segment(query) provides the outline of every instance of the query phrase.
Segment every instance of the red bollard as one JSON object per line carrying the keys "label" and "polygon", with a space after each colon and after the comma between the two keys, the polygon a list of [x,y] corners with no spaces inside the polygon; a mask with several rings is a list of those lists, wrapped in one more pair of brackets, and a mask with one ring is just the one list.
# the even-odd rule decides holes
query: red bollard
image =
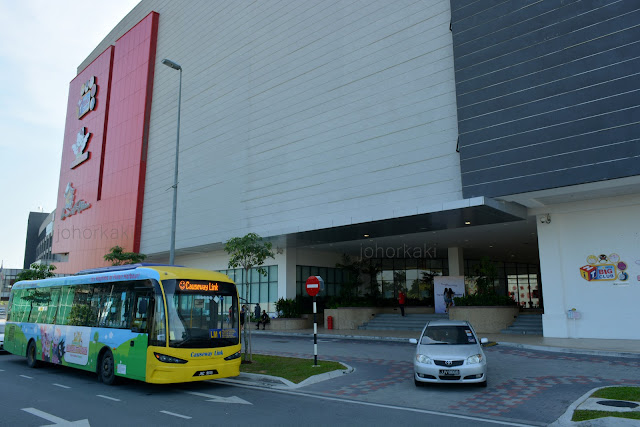
{"label": "red bollard", "polygon": [[333,329],[333,317],[331,316],[327,316],[327,329]]}

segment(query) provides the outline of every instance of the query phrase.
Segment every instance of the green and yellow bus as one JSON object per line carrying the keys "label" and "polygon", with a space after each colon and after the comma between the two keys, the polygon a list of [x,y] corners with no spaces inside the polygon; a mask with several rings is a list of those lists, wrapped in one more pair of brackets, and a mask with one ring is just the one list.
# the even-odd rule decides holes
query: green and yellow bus
{"label": "green and yellow bus", "polygon": [[103,383],[112,385],[118,376],[154,383],[174,383],[213,379],[239,375],[241,348],[239,328],[238,294],[235,284],[224,274],[205,270],[149,264],[136,264],[83,271],[73,276],[18,282],[12,288],[8,306],[4,348],[10,353],[26,356],[28,366],[35,367],[44,361],[96,372]]}

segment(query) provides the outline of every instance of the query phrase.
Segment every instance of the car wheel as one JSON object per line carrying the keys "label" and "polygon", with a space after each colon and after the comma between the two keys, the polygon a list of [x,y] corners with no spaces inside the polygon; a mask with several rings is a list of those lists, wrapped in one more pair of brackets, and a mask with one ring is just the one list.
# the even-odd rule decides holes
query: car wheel
{"label": "car wheel", "polygon": [[116,380],[114,369],[114,359],[111,351],[107,350],[103,355],[100,362],[99,367],[99,378],[104,384],[109,385],[113,385]]}
{"label": "car wheel", "polygon": [[487,381],[485,378],[485,381],[478,383],[479,388],[480,387],[485,388],[487,387]]}
{"label": "car wheel", "polygon": [[27,352],[26,354],[28,367],[33,368],[37,368],[39,365],[36,354],[36,345],[34,341],[30,341],[27,348]]}
{"label": "car wheel", "polygon": [[414,378],[414,383],[416,387],[424,387],[425,385],[425,383],[421,382]]}

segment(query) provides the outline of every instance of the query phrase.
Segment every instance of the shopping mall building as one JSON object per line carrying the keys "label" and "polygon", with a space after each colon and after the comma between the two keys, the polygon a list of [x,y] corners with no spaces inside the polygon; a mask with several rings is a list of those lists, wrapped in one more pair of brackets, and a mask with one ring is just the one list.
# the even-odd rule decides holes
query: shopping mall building
{"label": "shopping mall building", "polygon": [[[255,2],[231,0],[183,2],[143,0],[113,29],[80,66],[70,86],[53,241],[60,274],[104,265],[103,256],[115,245],[148,255],[148,262],[168,262],[170,249],[174,168],[179,128],[179,160],[175,254],[176,264],[224,271],[241,282],[240,272],[228,269],[224,241],[253,231],[272,242],[276,258],[267,260],[267,276],[251,275],[251,300],[272,309],[275,300],[303,295],[305,278],[318,274],[325,279],[327,295],[337,295],[346,277],[337,266],[343,253],[368,262],[377,271],[365,283],[394,298],[398,283],[433,301],[433,288],[414,287],[425,276],[472,276],[481,258],[489,257],[499,269],[498,292],[512,295],[523,309],[543,309],[544,336],[640,339],[636,304],[640,299],[640,28],[640,6],[635,2],[504,1],[500,2],[457,0],[391,1]],[[163,65],[164,58],[180,65],[180,70]]]}

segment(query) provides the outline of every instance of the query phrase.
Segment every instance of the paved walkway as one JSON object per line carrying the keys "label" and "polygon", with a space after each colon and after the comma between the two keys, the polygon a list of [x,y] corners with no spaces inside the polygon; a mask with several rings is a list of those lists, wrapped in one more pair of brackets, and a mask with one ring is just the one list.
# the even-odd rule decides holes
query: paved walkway
{"label": "paved walkway", "polygon": [[[556,352],[640,359],[640,340],[577,339],[573,338],[549,338],[531,335],[488,334],[478,334],[501,346]],[[389,340],[400,342],[405,342],[412,338],[418,338],[420,332],[412,331],[372,330],[331,330],[324,328],[317,328],[318,338],[329,338]],[[327,380],[331,376],[336,375],[337,371],[333,373],[317,375],[300,384],[293,384],[281,378],[262,375],[241,373],[239,377],[216,381],[238,384],[256,385],[264,388],[292,389]],[[637,420],[610,417],[581,422],[571,422],[574,410],[581,409],[595,388],[575,401],[560,418],[551,424],[554,427],[607,426],[623,427],[637,425]],[[258,335],[287,336],[313,336],[313,329],[278,331],[252,329],[252,333]],[[506,392],[499,387],[493,392],[500,402],[498,406],[503,406],[505,397],[501,393]],[[548,390],[550,378],[544,378],[544,387],[532,388]],[[517,388],[522,392],[526,385],[516,383]],[[486,398],[491,399],[491,394],[483,393]],[[577,379],[583,381],[582,377]],[[485,401],[483,407],[487,406]]]}
{"label": "paved walkway", "polygon": [[[533,335],[487,334],[479,334],[480,337],[487,337],[490,341],[506,346],[549,351],[623,357],[640,357],[640,339],[634,340],[596,339],[578,338],[551,338]],[[324,328],[318,328],[318,337],[339,337],[351,339],[374,339],[404,341],[413,338],[418,338],[420,332],[412,331],[377,330],[331,330]],[[296,335],[313,336],[313,329],[275,331],[269,330],[252,330],[252,333],[289,336],[287,335]]]}

